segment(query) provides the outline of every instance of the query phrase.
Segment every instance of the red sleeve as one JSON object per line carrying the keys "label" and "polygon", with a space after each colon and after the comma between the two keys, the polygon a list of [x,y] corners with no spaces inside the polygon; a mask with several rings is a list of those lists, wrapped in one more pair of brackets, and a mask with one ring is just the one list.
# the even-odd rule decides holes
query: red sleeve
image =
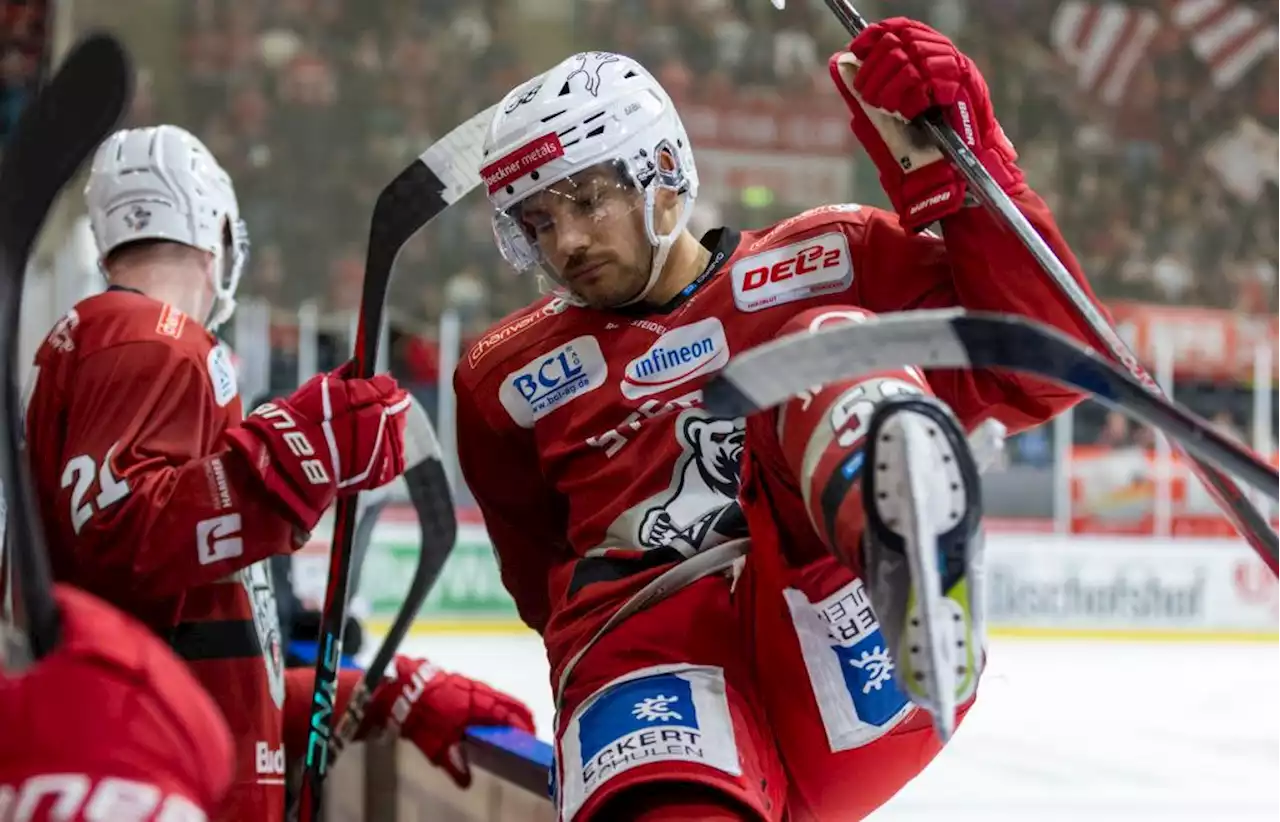
{"label": "red sleeve", "polygon": [[[1093,346],[1100,343],[1058,287],[1041,268],[1018,238],[984,208],[965,208],[944,221],[943,228],[947,252],[961,304],[974,311],[993,311],[1028,316],[1050,325]],[[1012,199],[1093,303],[1101,307],[1074,254],[1063,237],[1046,203],[1033,191],[1026,189]]]}
{"label": "red sleeve", "polygon": [[216,404],[208,375],[192,358],[163,343],[147,341],[119,345],[92,353],[77,367],[74,387],[67,398],[35,398],[29,410],[28,427],[62,425],[62,437],[43,437],[42,442],[63,442],[62,454],[32,453],[37,472],[53,472],[43,487],[59,489],[44,505],[45,520],[55,535],[55,569],[57,576],[116,602],[126,596],[138,602],[154,602],[215,581],[271,555],[295,548],[300,533],[270,503],[252,469],[221,440],[227,411]]}
{"label": "red sleeve", "polygon": [[[865,273],[859,286],[865,308],[878,312],[959,305],[971,310],[1023,315],[1050,325],[1092,345],[1098,344],[1083,322],[1014,234],[1003,228],[985,209],[973,206],[944,220],[944,240],[929,234],[908,234],[891,215],[875,215],[867,220],[864,236],[855,239],[855,255],[862,254],[860,270]],[[974,371],[928,370],[930,385],[951,406],[967,427],[989,418],[999,419],[1012,433],[1041,424],[1081,400],[1081,394],[1054,383],[1011,372],[982,369]],[[1033,191],[1025,190],[1013,199],[1094,302],[1098,302],[1045,204]]]}
{"label": "red sleeve", "polygon": [[457,448],[460,467],[465,480],[482,513],[488,535],[493,543],[503,584],[513,598],[523,622],[541,634],[549,617],[552,599],[547,585],[553,568],[571,556],[566,536],[564,501],[547,484],[540,469],[531,432],[498,431],[488,424],[473,391],[455,376],[457,403]]}

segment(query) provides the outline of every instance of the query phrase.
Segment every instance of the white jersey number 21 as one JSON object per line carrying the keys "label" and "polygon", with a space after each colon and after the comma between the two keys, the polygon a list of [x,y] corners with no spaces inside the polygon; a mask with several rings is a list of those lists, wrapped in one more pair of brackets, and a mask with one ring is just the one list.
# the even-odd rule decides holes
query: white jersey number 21
{"label": "white jersey number 21", "polygon": [[[90,455],[81,455],[71,458],[63,469],[60,486],[64,489],[74,485],[71,496],[71,519],[74,531],[79,534],[83,526],[95,512],[103,510],[127,496],[130,491],[127,481],[115,477],[110,466],[112,454],[119,443],[117,441],[108,451],[99,467]],[[99,492],[91,503],[86,499],[96,474]]]}

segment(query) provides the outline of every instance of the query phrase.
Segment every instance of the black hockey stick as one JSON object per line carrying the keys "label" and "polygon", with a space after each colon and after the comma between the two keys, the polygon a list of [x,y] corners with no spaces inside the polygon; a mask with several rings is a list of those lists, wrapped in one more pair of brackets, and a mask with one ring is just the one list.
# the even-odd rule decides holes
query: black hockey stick
{"label": "black hockey stick", "polygon": [[[336,729],[330,753],[330,765],[353,739],[364,717],[369,698],[411,627],[456,543],[456,516],[446,475],[440,460],[439,444],[425,411],[415,400],[411,413],[418,417],[416,424],[411,418],[408,428],[424,432],[408,461],[412,464],[403,477],[420,524],[421,549],[410,588],[388,632],[351,697],[346,710]],[[478,726],[468,729],[466,740],[468,760],[473,767],[489,772],[509,783],[548,799],[553,755],[552,747],[531,734],[509,727]]]}
{"label": "black hockey stick", "polygon": [[97,34],[86,37],[71,51],[49,83],[28,103],[5,147],[0,173],[0,321],[3,325],[0,381],[4,385],[5,440],[0,452],[0,475],[7,501],[7,536],[11,551],[14,614],[18,627],[26,631],[27,653],[37,660],[57,645],[59,629],[44,538],[28,464],[23,453],[24,408],[19,384],[19,327],[24,278],[30,252],[56,197],[121,119],[131,98],[133,78],[130,61],[119,43],[107,35]]}
{"label": "black hockey stick", "polygon": [[[975,195],[1019,240],[1087,324],[1110,356],[1122,365],[1146,390],[1159,397],[1165,395],[1102,312],[1087,295],[1053,251],[968,147],[960,135],[944,121],[940,112],[932,111],[912,121],[965,178]],[[1213,465],[1192,456],[1191,466],[1208,491],[1241,534],[1275,571],[1280,542],[1266,519],[1233,482]],[[828,7],[851,35],[856,36],[869,25],[849,0],[825,0]],[[774,6],[781,8],[786,0],[774,0]]]}
{"label": "black hockey stick", "polygon": [[[1102,403],[1160,431],[1195,457],[1211,463],[1275,497],[1278,490],[1277,470],[1249,450],[1219,433],[1210,424],[1183,407],[1148,391],[1144,385],[1109,359],[1054,328],[1022,317],[948,309],[879,315],[862,323],[833,325],[810,334],[791,335],[738,354],[704,389],[704,404],[713,415],[739,416],[775,406],[814,386],[876,370],[911,365],[927,368],[1003,368],[1032,374],[1087,392]],[[1263,560],[1275,571],[1277,556],[1262,553]]]}
{"label": "black hockey stick", "polygon": [[[377,349],[393,264],[401,248],[415,233],[478,185],[483,135],[494,112],[492,107],[467,120],[425,151],[380,192],[372,215],[355,348],[355,366],[360,377],[372,376],[377,358]],[[356,521],[356,498],[352,496],[338,500],[318,646],[305,767],[297,803],[302,821],[317,822],[322,798],[321,788],[327,772],[344,621],[346,616],[351,557]]]}
{"label": "black hockey stick", "polygon": [[427,414],[416,400],[412,403],[407,429],[415,434],[414,441],[406,441],[406,460],[410,465],[403,476],[419,522],[421,542],[417,565],[407,594],[391,626],[351,696],[331,741],[330,765],[353,739],[364,718],[367,703],[412,625],[454,547],[457,533],[457,524],[451,491],[441,459],[440,446]]}

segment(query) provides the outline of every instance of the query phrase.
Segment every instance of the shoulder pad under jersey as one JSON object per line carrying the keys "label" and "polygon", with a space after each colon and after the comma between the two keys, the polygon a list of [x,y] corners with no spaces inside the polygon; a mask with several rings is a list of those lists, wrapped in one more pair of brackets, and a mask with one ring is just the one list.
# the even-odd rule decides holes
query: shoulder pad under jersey
{"label": "shoulder pad under jersey", "polygon": [[488,328],[475,343],[470,346],[458,367],[458,374],[463,375],[474,374],[478,376],[488,372],[491,368],[532,345],[544,335],[556,318],[573,309],[572,305],[563,299],[553,295],[546,295],[528,306],[510,314]]}
{"label": "shoulder pad under jersey", "polygon": [[48,341],[56,350],[64,337],[69,337],[81,354],[131,343],[158,343],[172,348],[177,355],[190,355],[202,361],[218,341],[199,322],[173,306],[134,292],[113,290],[84,298],[58,322],[50,333]]}
{"label": "shoulder pad under jersey", "polygon": [[871,218],[884,212],[880,209],[855,203],[826,204],[812,208],[767,227],[750,232],[744,239],[743,252],[750,253],[769,247],[786,243],[789,239],[822,227],[838,224],[864,224]]}

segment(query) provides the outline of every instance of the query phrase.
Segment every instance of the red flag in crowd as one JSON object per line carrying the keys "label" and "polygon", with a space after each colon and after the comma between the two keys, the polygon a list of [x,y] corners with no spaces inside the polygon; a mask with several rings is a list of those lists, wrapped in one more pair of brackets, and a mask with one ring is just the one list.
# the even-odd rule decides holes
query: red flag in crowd
{"label": "red flag in crowd", "polygon": [[1170,19],[1177,28],[1186,34],[1191,50],[1208,66],[1213,83],[1219,89],[1229,88],[1277,47],[1277,34],[1274,22],[1257,10],[1235,0],[1172,0]]}
{"label": "red flag in crowd", "polygon": [[1152,10],[1132,7],[1123,3],[1096,3],[1068,0],[1058,5],[1051,22],[1050,39],[1054,48],[1065,61],[1076,68],[1078,85],[1092,97],[1114,107],[1123,102],[1134,73],[1148,46],[1159,31],[1162,25],[1160,16]]}

